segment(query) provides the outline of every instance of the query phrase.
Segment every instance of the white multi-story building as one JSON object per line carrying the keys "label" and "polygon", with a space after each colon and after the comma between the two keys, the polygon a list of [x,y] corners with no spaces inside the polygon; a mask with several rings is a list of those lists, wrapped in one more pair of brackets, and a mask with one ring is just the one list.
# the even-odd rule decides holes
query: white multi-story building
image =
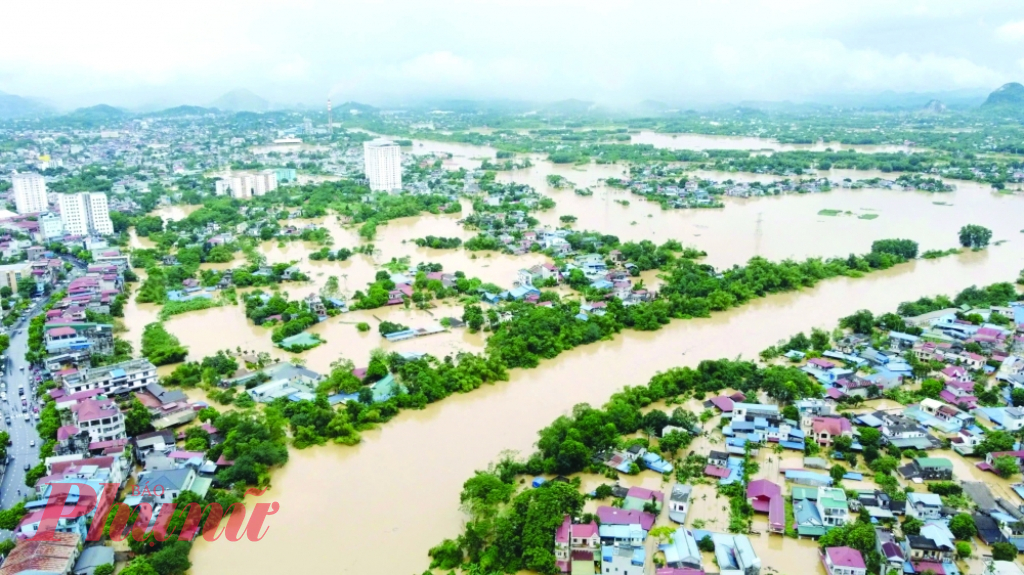
{"label": "white multi-story building", "polygon": [[402,188],[401,150],[399,145],[383,138],[364,143],[364,169],[371,191],[389,191]]}
{"label": "white multi-story building", "polygon": [[38,213],[47,211],[48,204],[45,180],[39,173],[14,173],[12,177],[12,183],[13,193],[16,209],[19,214]]}
{"label": "white multi-story building", "polygon": [[65,232],[72,235],[113,235],[113,226],[110,218],[106,195],[99,192],[82,192],[74,194],[65,194],[60,196],[61,220]]}
{"label": "white multi-story building", "polygon": [[86,399],[71,407],[73,421],[78,430],[88,432],[91,442],[102,442],[126,438],[126,431],[124,417],[115,403],[109,399]]}
{"label": "white multi-story building", "polygon": [[237,199],[247,199],[257,196],[261,196],[276,189],[278,185],[277,176],[275,170],[266,170],[256,173],[237,173],[231,174],[215,182],[215,195],[229,195]]}
{"label": "white multi-story building", "polygon": [[143,357],[116,364],[94,368],[84,368],[75,373],[65,376],[62,383],[65,391],[68,395],[91,390],[101,390],[103,394],[122,394],[139,390],[147,386],[158,382],[156,367]]}
{"label": "white multi-story building", "polygon": [[64,233],[64,229],[61,216],[52,212],[40,215],[38,221],[40,234],[45,242],[63,237]]}

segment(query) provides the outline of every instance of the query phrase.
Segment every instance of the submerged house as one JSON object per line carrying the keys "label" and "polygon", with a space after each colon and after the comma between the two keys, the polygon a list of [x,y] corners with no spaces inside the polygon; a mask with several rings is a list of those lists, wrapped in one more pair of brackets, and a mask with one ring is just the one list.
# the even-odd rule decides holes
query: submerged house
{"label": "submerged house", "polygon": [[710,536],[715,544],[715,556],[721,575],[760,575],[761,561],[755,552],[747,536],[741,534],[737,535],[714,533]]}
{"label": "submerged house", "polygon": [[781,487],[768,480],[761,479],[752,481],[748,484],[746,493],[748,501],[757,512],[769,514],[769,530],[780,533],[785,531],[785,505]]}
{"label": "submerged house", "polygon": [[685,568],[702,570],[702,556],[696,540],[691,531],[680,526],[672,535],[671,541],[658,547],[665,555],[666,566],[679,569]]}
{"label": "submerged house", "polygon": [[692,486],[685,484],[678,483],[673,486],[668,505],[668,511],[669,519],[674,522],[684,524],[688,512],[692,490]]}
{"label": "submerged house", "polygon": [[831,575],[866,575],[867,571],[865,562],[861,552],[849,547],[830,547],[825,549],[822,555],[822,561],[828,574]]}

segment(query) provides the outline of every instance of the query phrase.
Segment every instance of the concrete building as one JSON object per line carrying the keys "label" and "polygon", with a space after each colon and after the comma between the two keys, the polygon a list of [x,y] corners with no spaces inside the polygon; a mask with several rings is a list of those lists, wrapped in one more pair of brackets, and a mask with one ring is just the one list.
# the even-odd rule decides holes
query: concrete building
{"label": "concrete building", "polygon": [[17,292],[17,284],[20,279],[31,277],[31,265],[27,262],[21,262],[19,263],[0,266],[0,286],[6,286],[10,287],[12,291]]}
{"label": "concrete building", "polygon": [[68,395],[91,390],[100,390],[106,394],[119,394],[138,390],[158,381],[156,367],[149,361],[141,358],[102,367],[84,369],[63,378],[63,387]]}
{"label": "concrete building", "polygon": [[370,189],[374,191],[390,191],[402,188],[401,150],[398,144],[386,139],[377,139],[369,142],[364,142],[364,171],[369,183]]}
{"label": "concrete building", "polygon": [[82,192],[75,194],[65,194],[60,196],[61,219],[64,230],[67,234],[82,236],[99,235],[113,235],[113,226],[110,218],[106,194],[98,192]]}
{"label": "concrete building", "polygon": [[40,215],[38,219],[39,231],[44,242],[48,242],[52,240],[58,239],[64,236],[64,229],[62,220],[60,215],[51,212]]}
{"label": "concrete building", "polygon": [[73,423],[81,432],[88,432],[91,442],[100,442],[126,438],[126,434],[123,415],[111,399],[84,399],[71,407]]}
{"label": "concrete building", "polygon": [[16,210],[20,214],[38,213],[47,211],[48,204],[45,180],[39,173],[14,173],[12,177],[12,187]]}
{"label": "concrete building", "polygon": [[278,188],[278,178],[276,170],[264,170],[257,173],[243,172],[233,173],[215,182],[215,195],[228,195],[237,199],[249,199],[256,196],[261,196]]}

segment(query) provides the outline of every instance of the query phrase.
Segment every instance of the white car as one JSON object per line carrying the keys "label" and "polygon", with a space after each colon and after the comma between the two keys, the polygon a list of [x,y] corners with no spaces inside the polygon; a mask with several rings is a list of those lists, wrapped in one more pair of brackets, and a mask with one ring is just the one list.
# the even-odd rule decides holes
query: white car
{"label": "white car", "polygon": [[31,440],[29,445],[31,446],[29,447],[34,447],[35,445],[35,441],[33,440]]}

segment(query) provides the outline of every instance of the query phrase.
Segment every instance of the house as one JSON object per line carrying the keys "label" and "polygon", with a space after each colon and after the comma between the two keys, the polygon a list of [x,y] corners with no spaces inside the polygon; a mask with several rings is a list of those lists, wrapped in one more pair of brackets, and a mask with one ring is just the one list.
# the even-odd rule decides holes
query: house
{"label": "house", "polygon": [[850,421],[844,417],[814,417],[811,422],[811,429],[814,441],[820,445],[830,445],[835,437],[844,436],[853,437],[853,427]]}
{"label": "house", "polygon": [[721,575],[760,575],[761,561],[754,550],[747,535],[738,535],[714,533],[710,535],[715,545],[715,557]]}
{"label": "house", "polygon": [[101,565],[110,564],[115,564],[114,551],[112,547],[101,545],[94,545],[84,549],[76,562],[72,571],[72,575],[94,575],[95,569]]}
{"label": "house", "polygon": [[694,536],[690,530],[680,527],[673,534],[669,542],[658,547],[664,553],[666,566],[676,568],[703,569],[701,552]]}
{"label": "house", "polygon": [[939,457],[925,457],[923,458],[917,458],[907,465],[899,468],[899,472],[904,478],[909,479],[920,478],[928,481],[947,480],[952,480],[953,476],[953,464],[947,459]]}
{"label": "house", "polygon": [[942,510],[943,504],[939,495],[932,493],[924,493],[912,492],[907,494],[907,499],[906,512],[908,516],[917,518],[922,520],[939,519],[942,517]]}
{"label": "house", "polygon": [[768,513],[769,517],[769,529],[774,532],[783,532],[785,528],[785,520],[784,501],[781,487],[770,481],[762,479],[752,481],[748,484],[746,493],[748,501],[757,512]]}
{"label": "house", "polygon": [[906,507],[905,501],[895,501],[888,495],[882,491],[876,489],[874,490],[860,490],[856,492],[856,501],[863,509],[867,511],[870,517],[877,519],[891,519],[898,515],[904,515]]}
{"label": "house", "polygon": [[73,424],[80,430],[89,434],[90,442],[99,442],[126,438],[124,417],[116,404],[110,399],[97,400],[93,399],[84,399],[71,407]]}
{"label": "house", "polygon": [[933,523],[929,523],[922,527],[919,535],[908,535],[904,543],[905,547],[904,551],[912,563],[923,562],[950,562],[954,559],[955,547],[953,543],[953,538],[949,532],[948,528],[941,527]]}
{"label": "house", "polygon": [[14,548],[8,555],[0,568],[0,575],[15,575],[20,573],[45,574],[66,574],[71,572],[79,555],[79,548],[82,538],[79,534],[56,532],[50,535],[50,540],[39,539],[27,540],[17,540]]}
{"label": "house", "polygon": [[563,573],[574,572],[573,563],[582,559],[579,553],[589,553],[589,572],[593,574],[594,566],[594,555],[600,548],[600,538],[597,523],[578,524],[572,523],[570,517],[566,515],[561,526],[557,530],[555,536],[555,550],[556,564]]}
{"label": "house", "polygon": [[673,486],[670,496],[668,506],[668,513],[669,519],[677,523],[684,524],[687,515],[692,491],[692,486],[685,484],[678,483]]}
{"label": "house", "polygon": [[867,571],[863,556],[860,551],[854,549],[849,547],[830,547],[825,549],[821,556],[826,570],[829,575],[866,575]]}
{"label": "house", "polygon": [[602,525],[626,525],[639,524],[644,531],[649,531],[655,522],[655,517],[653,514],[640,511],[627,510],[606,506],[602,506],[597,509],[598,522]]}
{"label": "house", "polygon": [[1003,533],[998,522],[988,514],[975,512],[972,516],[977,532],[979,538],[986,544],[991,546],[996,543],[1007,542],[1006,536]]}
{"label": "house", "polygon": [[841,488],[824,487],[818,488],[816,506],[823,525],[827,528],[842,526],[850,522],[850,517],[848,504],[845,492]]}
{"label": "house", "polygon": [[875,528],[876,540],[876,551],[881,555],[882,559],[890,569],[894,569],[898,572],[902,571],[904,565],[906,561],[904,553],[902,549],[895,539],[891,531],[878,527]]}
{"label": "house", "polygon": [[664,501],[664,494],[659,491],[635,486],[629,488],[623,503],[623,509],[641,511],[650,506],[654,508],[656,513],[661,511]]}
{"label": "house", "polygon": [[[137,491],[144,494],[151,494],[154,502],[159,503],[171,503],[184,491],[190,491],[197,478],[196,471],[188,467],[176,469],[144,472],[140,473],[137,485]],[[202,492],[201,496],[206,495]]]}
{"label": "house", "polygon": [[609,575],[644,575],[645,571],[646,553],[644,547],[630,547],[626,546],[620,547],[604,546],[601,553],[601,573]]}

